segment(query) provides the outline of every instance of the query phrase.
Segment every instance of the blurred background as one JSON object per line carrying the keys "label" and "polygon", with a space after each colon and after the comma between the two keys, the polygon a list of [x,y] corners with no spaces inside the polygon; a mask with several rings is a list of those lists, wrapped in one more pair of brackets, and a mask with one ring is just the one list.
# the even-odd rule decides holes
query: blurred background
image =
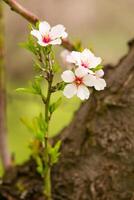
{"label": "blurred background", "polygon": [[[70,40],[75,41],[81,40],[85,47],[89,47],[93,49],[97,55],[102,56],[104,63],[111,63],[115,64],[122,55],[126,53],[127,49],[126,42],[134,36],[134,0],[115,0],[117,1],[109,0],[19,0],[20,3],[39,16],[42,20],[46,20],[52,25],[61,23],[66,27],[69,34]],[[20,121],[20,117],[27,117],[29,118],[37,115],[44,108],[39,100],[31,95],[19,94],[15,92],[15,88],[26,86],[28,81],[32,76],[33,72],[33,58],[31,54],[19,46],[19,43],[24,42],[27,38],[29,33],[28,24],[22,17],[11,11],[7,5],[4,5],[5,30],[6,60],[7,73],[8,105],[8,129],[9,133],[8,140],[10,149],[15,155],[17,163],[20,163],[28,158],[30,151],[28,147],[29,141],[32,136],[23,125]],[[71,121],[74,111],[78,109],[80,103],[78,99],[74,98],[75,99],[63,101],[61,108],[55,112],[52,122],[51,129],[51,134],[55,135],[65,126]],[[61,94],[57,94],[54,98],[56,98]],[[59,48],[59,52],[63,49]]]}

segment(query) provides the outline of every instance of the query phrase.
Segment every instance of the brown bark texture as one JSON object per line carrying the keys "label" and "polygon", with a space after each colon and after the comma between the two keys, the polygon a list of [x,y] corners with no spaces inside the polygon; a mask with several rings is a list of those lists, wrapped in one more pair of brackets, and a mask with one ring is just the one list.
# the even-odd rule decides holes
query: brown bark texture
{"label": "brown bark texture", "polygon": [[[53,200],[134,200],[134,41],[130,41],[128,54],[122,58],[116,66],[106,66],[105,71],[107,83],[107,88],[101,92],[93,92],[90,99],[81,105],[80,109],[76,112],[71,124],[62,131],[59,137],[63,142],[61,150],[61,155],[59,163],[52,170]],[[7,200],[44,200],[42,193],[42,185],[43,181],[37,173],[35,163],[32,161],[28,161],[27,163],[9,170],[3,178],[0,188],[0,198]]]}
{"label": "brown bark texture", "polygon": [[10,156],[8,151],[7,142],[7,138],[6,119],[6,88],[5,71],[4,53],[4,29],[2,8],[2,4],[0,4],[0,151],[2,162],[4,167],[7,168],[10,166]]}
{"label": "brown bark texture", "polygon": [[129,51],[127,55],[122,58],[116,66],[106,66],[106,72],[107,88],[102,92],[94,92],[88,102],[82,104],[80,108],[76,113],[73,120],[69,126],[62,131],[61,135],[63,143],[62,148],[61,159],[58,165],[54,168],[53,177],[54,199],[57,200],[113,200],[134,200],[134,40],[129,43]]}

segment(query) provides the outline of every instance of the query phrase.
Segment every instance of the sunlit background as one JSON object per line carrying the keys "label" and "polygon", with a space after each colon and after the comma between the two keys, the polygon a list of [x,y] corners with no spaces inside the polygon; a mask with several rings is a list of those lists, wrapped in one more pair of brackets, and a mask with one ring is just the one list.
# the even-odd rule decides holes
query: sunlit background
{"label": "sunlit background", "polygon": [[[105,63],[116,63],[117,61],[127,50],[126,42],[134,36],[134,0],[115,0],[117,1],[109,0],[19,0],[19,2],[39,16],[41,20],[46,20],[53,25],[61,23],[66,27],[69,34],[70,40],[75,41],[75,42],[81,40],[84,46],[92,48],[96,54],[102,57]],[[32,60],[33,58],[31,54],[19,46],[20,43],[26,40],[29,33],[28,22],[13,12],[5,4],[4,8],[5,22],[5,33],[6,57],[7,77],[8,99],[8,125],[9,137],[8,139],[11,152],[15,154],[17,164],[27,159],[30,153],[28,146],[29,141],[32,136],[23,125],[20,121],[20,117],[27,117],[29,118],[38,115],[39,112],[44,109],[39,99],[29,95],[15,93],[15,88],[26,86],[27,82],[31,78],[33,73]],[[71,121],[74,111],[78,108],[80,103],[78,99],[75,98],[71,100],[64,99],[60,109],[55,114],[52,121],[51,130],[52,135],[56,134]],[[62,94],[58,94],[53,98],[55,99]],[[63,49],[59,48],[60,52]]]}

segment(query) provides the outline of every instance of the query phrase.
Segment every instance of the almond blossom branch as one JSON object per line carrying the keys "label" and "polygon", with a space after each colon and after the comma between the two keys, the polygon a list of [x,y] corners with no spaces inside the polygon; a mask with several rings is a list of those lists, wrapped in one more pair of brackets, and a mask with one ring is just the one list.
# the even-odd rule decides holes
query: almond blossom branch
{"label": "almond blossom branch", "polygon": [[[11,10],[15,11],[17,13],[27,20],[31,23],[35,25],[39,20],[39,17],[34,14],[28,10],[26,9],[22,6],[15,0],[3,0],[4,2],[10,6]],[[62,46],[70,51],[75,50],[75,46],[67,40],[65,39],[63,39],[62,42]]]}

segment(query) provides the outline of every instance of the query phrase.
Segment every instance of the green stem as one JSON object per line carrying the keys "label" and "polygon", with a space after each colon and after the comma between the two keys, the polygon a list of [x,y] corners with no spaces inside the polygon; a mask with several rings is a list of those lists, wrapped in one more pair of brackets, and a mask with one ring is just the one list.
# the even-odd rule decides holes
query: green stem
{"label": "green stem", "polygon": [[45,180],[45,186],[44,190],[47,200],[52,200],[51,193],[51,165],[49,155],[48,149],[50,144],[49,143],[49,121],[50,123],[49,108],[50,100],[52,92],[51,93],[52,89],[53,75],[53,74],[51,70],[50,70],[48,81],[48,89],[46,101],[45,108],[45,118],[47,125],[47,129],[45,137],[45,178],[44,176]]}

